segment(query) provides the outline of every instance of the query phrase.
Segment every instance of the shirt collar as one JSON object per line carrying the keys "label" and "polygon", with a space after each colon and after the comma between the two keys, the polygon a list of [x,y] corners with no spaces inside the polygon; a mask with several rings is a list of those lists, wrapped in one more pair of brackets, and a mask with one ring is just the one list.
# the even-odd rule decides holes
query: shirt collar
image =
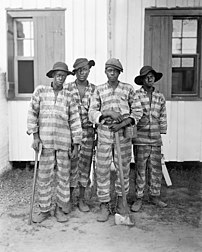
{"label": "shirt collar", "polygon": [[54,91],[60,91],[64,88],[63,87],[62,85],[62,89],[58,90],[54,90],[53,86],[53,82],[51,82],[51,86]]}
{"label": "shirt collar", "polygon": [[[140,89],[142,93],[143,92],[147,93],[148,92],[144,89],[143,85]],[[155,92],[155,87],[153,87],[153,89],[152,93]]]}

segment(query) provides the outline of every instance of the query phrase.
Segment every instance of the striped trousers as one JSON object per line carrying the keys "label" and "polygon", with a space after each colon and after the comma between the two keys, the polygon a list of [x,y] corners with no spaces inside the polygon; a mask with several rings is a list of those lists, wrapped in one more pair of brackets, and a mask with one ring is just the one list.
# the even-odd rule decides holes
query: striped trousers
{"label": "striped trousers", "polygon": [[162,176],[161,155],[161,146],[138,145],[137,145],[135,145],[134,148],[134,156],[135,158],[137,175],[136,180],[136,194],[137,198],[141,198],[143,197],[146,184],[146,172],[148,172],[148,182],[149,194],[152,196],[158,196],[160,195],[161,185]]}
{"label": "striped trousers", "polygon": [[81,146],[80,149],[79,154],[77,159],[72,159],[71,162],[70,181],[70,186],[73,187],[77,187],[78,183],[80,183],[84,188],[88,185],[90,174],[92,159],[93,154],[94,134],[94,128],[90,127],[86,129],[83,129]]}
{"label": "striped trousers", "polygon": [[53,191],[52,184],[54,176],[54,168],[57,164],[57,169],[56,174],[57,178],[56,195],[56,202],[59,207],[65,208],[66,204],[69,202],[70,198],[69,180],[70,164],[69,155],[68,151],[61,150],[47,149],[43,149],[41,155],[39,163],[38,178],[39,200],[39,205],[42,212],[50,211],[51,207],[51,202]]}
{"label": "striped trousers", "polygon": [[[110,197],[110,171],[112,160],[113,157],[117,173],[117,178],[115,182],[115,187],[116,193],[118,196],[122,196],[121,184],[120,181],[118,169],[117,170],[118,164],[118,160],[116,144],[115,143],[113,139],[112,142],[114,143],[104,142],[102,140],[98,134],[97,159],[96,169],[97,181],[97,192],[98,198],[100,202],[108,202],[111,200]],[[123,170],[124,180],[124,184],[126,195],[129,191],[129,177],[131,157],[131,140],[123,137],[123,132],[121,131],[119,135],[120,139],[120,144],[122,164]]]}

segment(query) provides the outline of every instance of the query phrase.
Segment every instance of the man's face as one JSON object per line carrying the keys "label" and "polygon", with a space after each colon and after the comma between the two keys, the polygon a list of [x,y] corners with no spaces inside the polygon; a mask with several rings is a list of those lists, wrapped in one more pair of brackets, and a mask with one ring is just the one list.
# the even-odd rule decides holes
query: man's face
{"label": "man's face", "polygon": [[105,73],[107,76],[108,80],[112,82],[116,82],[118,79],[120,72],[120,71],[112,67],[107,67],[109,68],[105,69]]}
{"label": "man's face", "polygon": [[143,85],[147,87],[152,87],[153,86],[155,81],[155,77],[153,73],[151,72],[149,72],[143,79]]}
{"label": "man's face", "polygon": [[89,65],[85,65],[87,66],[82,67],[77,70],[75,74],[76,74],[76,78],[80,81],[82,82],[87,80],[88,76],[90,72],[90,68]]}
{"label": "man's face", "polygon": [[67,73],[64,71],[55,71],[53,75],[53,82],[56,88],[60,88],[62,87],[65,80],[67,76]]}

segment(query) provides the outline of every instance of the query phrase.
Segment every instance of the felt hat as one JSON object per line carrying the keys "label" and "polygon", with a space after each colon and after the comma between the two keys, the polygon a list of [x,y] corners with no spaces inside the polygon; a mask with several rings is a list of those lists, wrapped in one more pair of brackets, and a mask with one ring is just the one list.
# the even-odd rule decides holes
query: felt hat
{"label": "felt hat", "polygon": [[105,64],[105,69],[109,67],[112,67],[120,71],[121,72],[123,72],[123,68],[121,63],[120,63],[119,59],[114,58],[110,58],[110,60],[109,58]]}
{"label": "felt hat", "polygon": [[134,80],[134,82],[138,85],[142,85],[143,83],[143,78],[150,72],[152,72],[154,74],[155,78],[155,82],[156,82],[162,78],[163,74],[161,72],[157,72],[150,66],[143,66],[140,70],[140,75],[136,76]]}
{"label": "felt hat", "polygon": [[56,62],[53,66],[53,68],[48,72],[47,72],[46,76],[50,78],[52,78],[53,72],[58,71],[63,71],[67,73],[67,75],[73,75],[73,74],[72,72],[68,70],[68,66],[63,62]]}
{"label": "felt hat", "polygon": [[84,58],[77,58],[73,65],[73,69],[74,68],[72,72],[75,73],[78,69],[83,67],[87,65],[89,65],[89,69],[90,68],[95,65],[95,64],[94,60],[89,60],[88,62],[88,59]]}

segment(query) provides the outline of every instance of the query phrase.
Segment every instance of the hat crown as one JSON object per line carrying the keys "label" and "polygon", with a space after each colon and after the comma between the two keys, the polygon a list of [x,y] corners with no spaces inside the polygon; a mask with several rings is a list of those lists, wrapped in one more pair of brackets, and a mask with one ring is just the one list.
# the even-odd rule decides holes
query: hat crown
{"label": "hat crown", "polygon": [[79,65],[83,65],[86,64],[87,65],[88,64],[88,60],[85,58],[77,58],[73,65],[73,68],[78,68]]}
{"label": "hat crown", "polygon": [[110,58],[110,60],[109,58],[105,64],[105,68],[109,67],[110,66],[115,68],[121,71],[123,71],[123,68],[121,62],[120,63],[119,59],[114,58]]}
{"label": "hat crown", "polygon": [[134,80],[136,84],[141,85],[143,84],[143,80],[144,76],[145,76],[150,72],[152,72],[153,73],[155,77],[155,81],[153,82],[156,82],[162,78],[163,74],[161,72],[157,72],[150,66],[144,66],[140,69],[140,73],[138,77],[137,75]]}
{"label": "hat crown", "polygon": [[80,68],[85,67],[83,66],[89,65],[90,68],[95,65],[95,64],[94,60],[89,60],[86,58],[77,58],[74,63],[73,66],[74,70],[72,71],[74,72]]}
{"label": "hat crown", "polygon": [[150,71],[154,71],[154,69],[150,66],[143,66],[140,70],[140,75],[143,76],[149,73]]}
{"label": "hat crown", "polygon": [[59,70],[64,71],[68,71],[68,66],[63,62],[57,62],[53,65],[53,69],[52,70],[54,71]]}
{"label": "hat crown", "polygon": [[68,65],[67,67],[66,63],[62,62],[58,62],[54,63],[53,67],[50,71],[46,73],[46,76],[50,78],[53,78],[53,73],[56,71],[63,71],[67,73],[67,75],[73,74],[72,72],[68,70]]}

